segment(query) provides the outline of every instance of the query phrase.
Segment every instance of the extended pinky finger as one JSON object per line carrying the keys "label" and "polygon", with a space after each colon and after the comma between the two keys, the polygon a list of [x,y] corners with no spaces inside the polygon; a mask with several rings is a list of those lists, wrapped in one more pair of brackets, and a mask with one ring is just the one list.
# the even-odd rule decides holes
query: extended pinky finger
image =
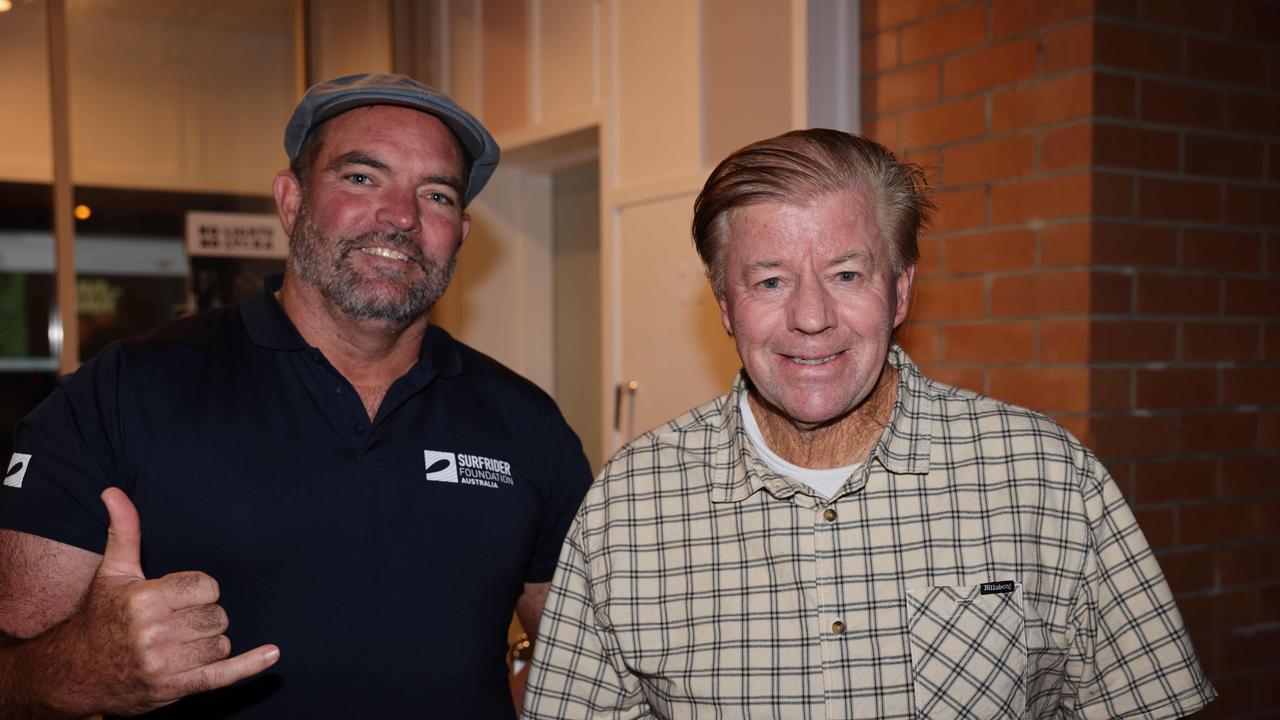
{"label": "extended pinky finger", "polygon": [[180,674],[175,680],[179,690],[183,696],[191,695],[228,686],[238,681],[256,674],[272,666],[278,661],[280,654],[279,648],[271,643],[245,652]]}

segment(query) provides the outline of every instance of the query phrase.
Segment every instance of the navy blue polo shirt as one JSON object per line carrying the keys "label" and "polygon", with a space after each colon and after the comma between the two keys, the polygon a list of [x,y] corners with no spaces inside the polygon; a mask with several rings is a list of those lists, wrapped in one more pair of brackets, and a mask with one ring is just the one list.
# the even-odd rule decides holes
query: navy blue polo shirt
{"label": "navy blue polo shirt", "polygon": [[525,583],[551,580],[565,531],[591,479],[581,445],[546,392],[436,327],[429,328],[417,363],[390,387],[372,423],[352,386],[300,335],[267,287],[269,291],[242,304],[182,319],[141,337],[114,344],[83,366],[18,426],[15,451],[28,456],[17,488],[12,475],[0,490],[0,525],[101,553],[109,519],[98,495],[107,485],[123,488],[141,513],[143,569],[150,578],[181,570],[202,570],[219,581],[234,653],[277,642],[282,658],[270,671],[229,689],[190,698],[161,711],[180,717],[513,717],[504,662],[509,617]]}

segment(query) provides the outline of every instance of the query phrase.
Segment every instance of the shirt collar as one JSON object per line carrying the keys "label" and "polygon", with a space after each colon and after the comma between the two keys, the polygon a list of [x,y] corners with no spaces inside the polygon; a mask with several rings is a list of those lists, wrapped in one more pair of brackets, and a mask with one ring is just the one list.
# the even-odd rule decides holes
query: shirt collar
{"label": "shirt collar", "polygon": [[309,347],[297,329],[284,311],[275,294],[281,288],[283,276],[279,274],[274,274],[264,279],[264,293],[245,300],[240,307],[251,340],[256,344],[268,349],[290,351],[305,350]]}
{"label": "shirt collar", "polygon": [[[311,349],[280,304],[275,294],[282,287],[283,275],[275,274],[264,279],[264,292],[244,301],[240,307],[250,339],[257,345],[268,349],[284,351],[300,351]],[[451,377],[462,373],[462,362],[457,341],[447,332],[431,324],[425,333],[417,364],[409,372],[429,377],[438,374],[444,377]]]}
{"label": "shirt collar", "polygon": [[[930,417],[934,414],[928,384],[904,350],[895,344],[889,351],[888,362],[899,371],[898,391],[890,421],[862,469],[864,475],[877,462],[891,473],[923,474],[928,472],[932,431]],[[756,454],[745,428],[739,404],[742,393],[747,392],[746,372],[740,370],[729,393],[722,400],[719,434],[727,463],[712,478],[712,502],[738,502],[763,489],[778,498],[790,497],[802,489],[799,485],[773,472]]]}

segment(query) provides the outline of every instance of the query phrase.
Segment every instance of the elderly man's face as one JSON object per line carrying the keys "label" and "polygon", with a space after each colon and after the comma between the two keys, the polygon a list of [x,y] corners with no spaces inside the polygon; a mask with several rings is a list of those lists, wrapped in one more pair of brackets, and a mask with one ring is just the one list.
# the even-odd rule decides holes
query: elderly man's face
{"label": "elderly man's face", "polygon": [[858,193],[836,193],[809,205],[759,204],[738,209],[729,215],[724,252],[725,291],[719,302],[725,329],[733,336],[746,371],[762,399],[799,429],[806,429],[846,416],[871,394],[884,365],[893,329],[905,319],[913,268],[895,276],[889,246],[870,204]]}
{"label": "elderly man's face", "polygon": [[448,286],[458,249],[470,225],[461,205],[465,183],[461,149],[449,130],[436,117],[411,109],[392,106],[370,106],[352,110],[329,120],[323,130],[322,144],[293,217],[290,271],[319,290],[325,299],[349,315],[367,319],[401,322],[412,320],[430,308]]}

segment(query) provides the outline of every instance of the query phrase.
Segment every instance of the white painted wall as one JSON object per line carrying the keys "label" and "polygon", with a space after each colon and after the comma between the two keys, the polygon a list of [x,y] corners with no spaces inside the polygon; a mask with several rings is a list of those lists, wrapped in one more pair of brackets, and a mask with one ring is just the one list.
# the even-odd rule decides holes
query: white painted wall
{"label": "white painted wall", "polygon": [[[195,4],[159,0],[70,0],[67,4],[67,26],[72,178],[76,184],[136,188],[269,194],[271,176],[287,163],[282,147],[283,129],[295,101],[293,0],[212,0]],[[0,123],[0,181],[52,182],[49,82],[45,3],[18,3],[0,19]]]}

